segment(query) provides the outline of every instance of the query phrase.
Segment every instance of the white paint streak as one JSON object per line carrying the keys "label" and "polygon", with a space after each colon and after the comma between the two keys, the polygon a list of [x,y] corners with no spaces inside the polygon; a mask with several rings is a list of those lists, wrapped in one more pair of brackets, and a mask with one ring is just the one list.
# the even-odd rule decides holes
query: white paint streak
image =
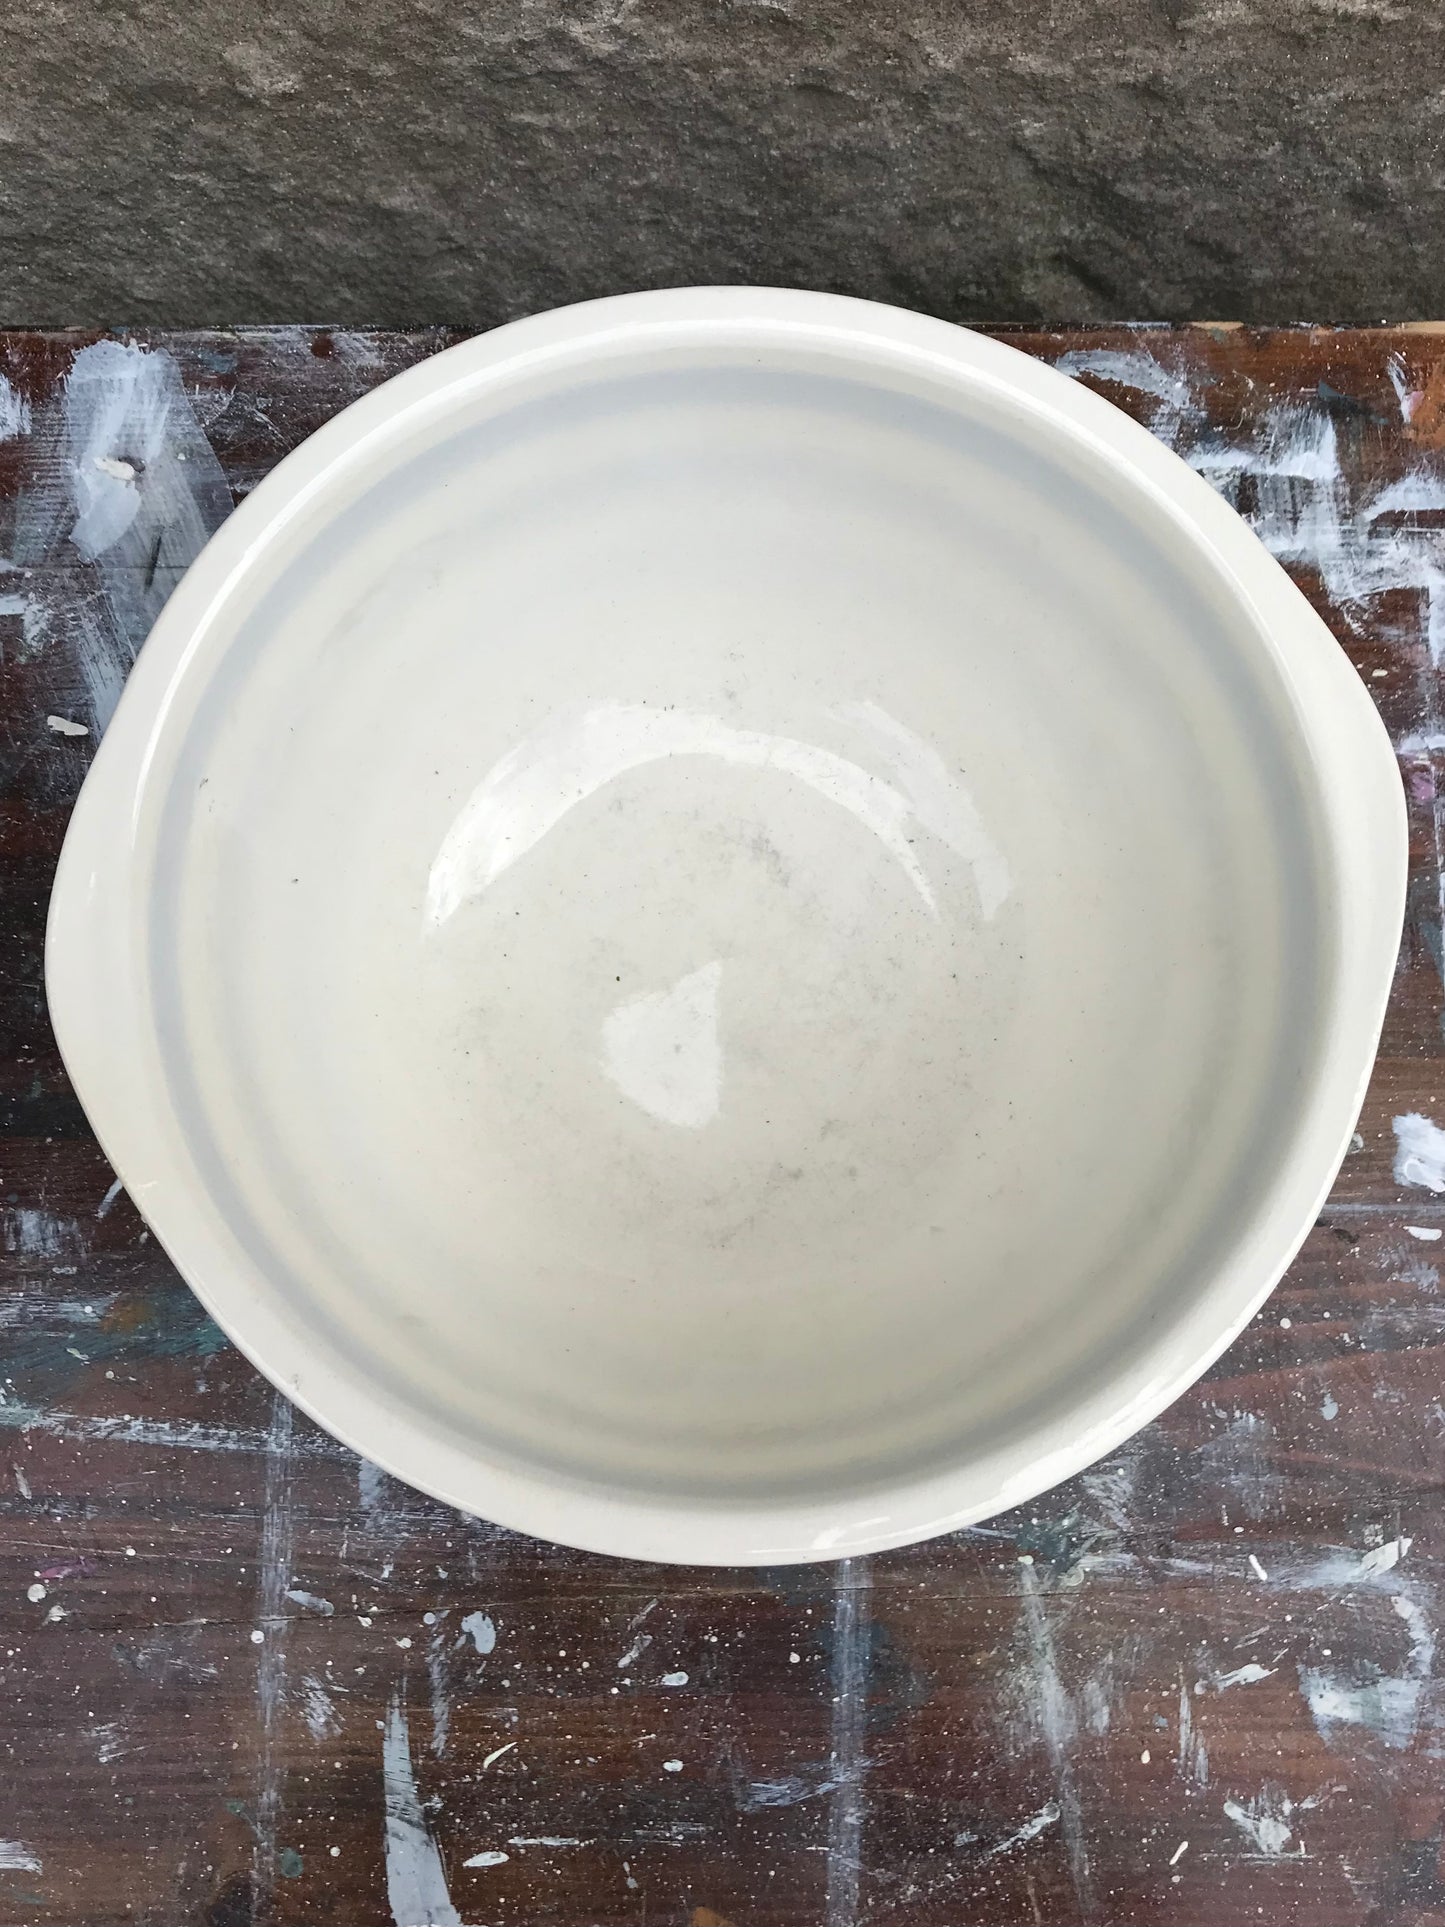
{"label": "white paint streak", "polygon": [[[268,1434],[252,1430],[211,1426],[187,1421],[157,1421],[128,1415],[98,1417],[18,1405],[0,1405],[0,1426],[79,1442],[112,1441],[157,1447],[256,1454],[268,1451]],[[344,1448],[318,1434],[307,1437],[307,1457],[338,1458],[348,1455]]]}
{"label": "white paint streak", "polygon": [[639,1634],[625,1652],[616,1662],[617,1670],[624,1671],[635,1664],[642,1654],[652,1643],[651,1635]]}
{"label": "white paint streak", "polygon": [[1187,1682],[1181,1672],[1179,1684],[1179,1706],[1177,1776],[1201,1786],[1209,1784],[1209,1761],[1206,1747],[1201,1737],[1194,1734],[1192,1700]]}
{"label": "white paint streak", "polygon": [[1276,1669],[1263,1667],[1254,1661],[1213,1679],[1211,1683],[1215,1692],[1221,1693],[1233,1687],[1253,1684],[1274,1676]]}
{"label": "white paint streak", "polygon": [[90,1736],[96,1745],[97,1759],[100,1764],[108,1764],[121,1757],[140,1750],[130,1741],[120,1722],[111,1722],[90,1728]]}
{"label": "white paint streak", "polygon": [[863,1789],[871,1644],[870,1602],[872,1573],[867,1558],[843,1559],[835,1565],[831,1671],[832,1699],[830,1778],[834,1785],[829,1812],[829,1852],[825,1915],[827,1927],[854,1927],[858,1919],[860,1860],[865,1814]]}
{"label": "white paint streak", "polygon": [[89,726],[57,714],[49,714],[46,719],[48,728],[54,733],[69,738],[84,738],[90,734]]}
{"label": "white paint streak", "polygon": [[518,1836],[509,1839],[508,1846],[518,1849],[540,1848],[559,1849],[583,1847],[592,1844],[589,1840],[580,1837],[564,1836]]}
{"label": "white paint streak", "polygon": [[462,1863],[466,1868],[487,1868],[507,1863],[510,1857],[507,1852],[500,1850],[488,1850],[472,1855]]}
{"label": "white paint streak", "polygon": [[53,1261],[80,1254],[84,1249],[77,1222],[37,1206],[7,1207],[0,1222],[0,1235],[6,1252],[23,1258],[41,1261]]}
{"label": "white paint streak", "polygon": [[1413,1238],[1422,1242],[1435,1242],[1440,1240],[1442,1236],[1442,1230],[1438,1227],[1428,1227],[1406,1224],[1405,1229],[1407,1234]]}
{"label": "white paint streak", "polygon": [[1320,1737],[1331,1745],[1343,1728],[1366,1727],[1388,1748],[1401,1751],[1410,1744],[1418,1728],[1426,1688],[1431,1680],[1436,1646],[1428,1598],[1422,1603],[1420,1587],[1398,1570],[1413,1541],[1403,1534],[1361,1553],[1342,1549],[1281,1577],[1291,1588],[1334,1592],[1356,1587],[1383,1594],[1405,1629],[1407,1648],[1403,1661],[1393,1670],[1371,1658],[1358,1658],[1349,1666],[1322,1662],[1298,1667],[1300,1688]]}
{"label": "white paint streak", "polygon": [[1202,474],[1246,519],[1277,560],[1316,571],[1329,597],[1343,609],[1393,591],[1417,591],[1422,635],[1435,665],[1445,656],[1445,533],[1435,524],[1445,500],[1445,480],[1432,470],[1416,470],[1360,502],[1352,498],[1341,467],[1334,420],[1315,407],[1294,401],[1273,405],[1262,412],[1248,445],[1226,440],[1211,431],[1188,377],[1177,375],[1143,352],[1103,350],[1066,354],[1055,365],[1068,374],[1092,374],[1155,399],[1150,429]]}
{"label": "white paint streak", "polygon": [[[1294,1804],[1280,1789],[1270,1787],[1245,1803],[1230,1799],[1224,1801],[1223,1812],[1253,1843],[1257,1853],[1250,1858],[1275,1859],[1283,1856],[1293,1835],[1292,1815],[1295,1810]],[[1307,1858],[1302,1842],[1292,1857]]]}
{"label": "white paint streak", "polygon": [[1252,1572],[1259,1581],[1267,1581],[1269,1576],[1268,1572],[1256,1555],[1252,1551],[1248,1556],[1248,1563]]}
{"label": "white paint streak", "polygon": [[43,1871],[42,1861],[32,1850],[20,1842],[9,1840],[0,1840],[0,1870],[39,1873]]}
{"label": "white paint streak", "polygon": [[0,376],[0,441],[17,439],[30,433],[31,427],[31,410],[28,402],[5,376]]}
{"label": "white paint streak", "polygon": [[1085,375],[1152,396],[1169,410],[1169,440],[1173,438],[1173,425],[1179,418],[1203,420],[1204,412],[1195,400],[1189,382],[1183,377],[1166,368],[1152,356],[1142,351],[1116,350],[1077,350],[1064,354],[1054,364],[1059,371],[1074,377]]}
{"label": "white paint streak", "polygon": [[285,1594],[286,1598],[308,1610],[324,1617],[331,1617],[334,1613],[334,1606],[329,1600],[298,1588],[287,1588]]}
{"label": "white paint streak", "polygon": [[[167,353],[108,338],[77,353],[60,397],[35,414],[30,430],[49,456],[17,503],[13,561],[18,568],[43,572],[50,598],[47,605],[30,596],[25,613],[25,645],[31,652],[58,643],[66,647],[87,691],[97,733],[108,724],[129,667],[174,584],[231,509],[229,487],[186,394],[178,366]],[[94,572],[60,568],[68,549]]]}
{"label": "white paint streak", "polygon": [[1025,1821],[1011,1834],[991,1848],[982,1858],[986,1860],[997,1858],[1036,1838],[1059,1821],[1061,1814],[1059,1803],[1050,1801],[1038,1812]]}
{"label": "white paint streak", "polygon": [[461,1927],[460,1917],[451,1901],[440,1853],[427,1828],[412,1764],[407,1723],[398,1692],[392,1694],[383,1735],[383,1775],[385,1806],[384,1845],[388,1896],[394,1927]]}
{"label": "white paint streak", "polygon": [[478,1655],[486,1656],[494,1650],[497,1642],[496,1628],[491,1618],[485,1613],[477,1611],[465,1616],[460,1623],[462,1633],[471,1637]]}
{"label": "white paint streak", "polygon": [[1397,1144],[1392,1171],[1398,1185],[1427,1189],[1436,1194],[1445,1193],[1445,1131],[1421,1113],[1406,1113],[1392,1119]]}
{"label": "white paint streak", "polygon": [[431,1750],[436,1757],[443,1757],[448,1743],[451,1715],[451,1684],[450,1673],[451,1655],[444,1625],[439,1621],[433,1628],[428,1642],[427,1663],[431,1700],[432,1727]]}
{"label": "white paint streak", "polygon": [[1359,1565],[1360,1577],[1368,1577],[1383,1574],[1394,1569],[1413,1543],[1411,1537],[1403,1536],[1388,1541],[1376,1548],[1370,1549],[1361,1555]]}
{"label": "white paint streak", "polygon": [[95,1215],[97,1219],[104,1219],[109,1213],[123,1192],[123,1184],[121,1179],[117,1177],[108,1188],[96,1209]]}
{"label": "white paint streak", "polygon": [[274,1391],[265,1465],[261,1538],[259,1552],[258,1627],[251,1637],[261,1636],[257,1660],[257,1691],[260,1722],[259,1768],[253,1862],[260,1891],[269,1891],[275,1880],[276,1842],[280,1808],[281,1768],[276,1741],[285,1684],[285,1639],[287,1620],[284,1603],[294,1532],[292,1440],[295,1410],[280,1391]]}
{"label": "white paint streak", "polygon": [[335,1737],[341,1730],[331,1691],[325,1683],[315,1675],[305,1675],[302,1681],[302,1712],[312,1738],[318,1741]]}
{"label": "white paint streak", "polygon": [[1086,1848],[1073,1754],[1077,1733],[1077,1718],[1060,1673],[1051,1625],[1039,1587],[1036,1567],[1021,1568],[1024,1629],[1030,1657],[1030,1680],[1035,1715],[1051,1765],[1062,1835],[1070,1867],[1077,1909],[1081,1922],[1091,1919],[1094,1913],[1091,1873]]}
{"label": "white paint streak", "polygon": [[482,1761],[482,1769],[486,1770],[498,1760],[517,1746],[518,1742],[514,1740],[503,1744],[489,1753]]}
{"label": "white paint streak", "polygon": [[686,1686],[689,1680],[689,1674],[684,1671],[674,1671],[661,1676],[660,1685],[671,1688]]}

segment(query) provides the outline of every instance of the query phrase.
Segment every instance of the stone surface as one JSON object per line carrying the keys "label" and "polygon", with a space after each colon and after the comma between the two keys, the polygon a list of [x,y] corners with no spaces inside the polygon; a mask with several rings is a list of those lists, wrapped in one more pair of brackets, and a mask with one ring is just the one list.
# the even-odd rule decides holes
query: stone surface
{"label": "stone surface", "polygon": [[6,90],[0,105],[0,322],[206,325],[267,318],[485,325],[562,302],[642,286],[734,280],[809,285],[873,296],[962,320],[1206,317],[1357,320],[1435,315],[1445,308],[1440,71],[1445,15],[1432,0],[399,0],[303,0],[251,9],[204,0],[6,0]]}

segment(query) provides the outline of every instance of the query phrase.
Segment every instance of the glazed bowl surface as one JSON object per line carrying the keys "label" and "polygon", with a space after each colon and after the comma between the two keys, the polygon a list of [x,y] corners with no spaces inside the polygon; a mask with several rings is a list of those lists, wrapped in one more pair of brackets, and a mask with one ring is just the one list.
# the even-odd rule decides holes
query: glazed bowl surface
{"label": "glazed bowl surface", "polygon": [[743,1564],[851,1555],[966,1525],[1032,1495],[1111,1449],[1183,1390],[1255,1312],[1311,1225],[1353,1128],[1392,975],[1404,888],[1404,816],[1391,747],[1347,658],[1273,561],[1197,475],[1105,402],[1009,348],[936,321],[834,296],[707,288],[614,298],[507,326],[415,367],[337,417],[267,478],[203,551],[149,638],[77,805],[52,901],[47,984],[65,1062],[115,1169],[180,1269],[228,1333],[303,1408],[374,1462],[463,1508],[533,1534],[636,1557]]}

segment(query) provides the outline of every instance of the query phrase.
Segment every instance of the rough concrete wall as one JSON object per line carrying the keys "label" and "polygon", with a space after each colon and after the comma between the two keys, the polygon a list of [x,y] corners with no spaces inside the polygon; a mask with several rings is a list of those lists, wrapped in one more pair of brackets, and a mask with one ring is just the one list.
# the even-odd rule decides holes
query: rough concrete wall
{"label": "rough concrete wall", "polygon": [[1445,133],[1445,11],[1436,0],[299,0],[0,0],[10,74],[0,101],[0,323],[216,323],[265,318],[487,323],[604,291],[692,282],[753,281],[848,290],[963,319],[1218,317],[1357,320],[1445,313],[1441,143]]}

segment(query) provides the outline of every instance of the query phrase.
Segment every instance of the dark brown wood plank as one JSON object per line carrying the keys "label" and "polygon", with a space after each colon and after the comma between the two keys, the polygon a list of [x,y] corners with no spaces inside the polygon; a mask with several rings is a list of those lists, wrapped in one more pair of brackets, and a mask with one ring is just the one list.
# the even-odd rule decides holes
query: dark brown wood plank
{"label": "dark brown wood plank", "polygon": [[1394,1180],[1397,1115],[1445,1119],[1440,852],[1445,771],[1445,331],[1256,331],[1203,327],[1008,334],[1025,351],[1064,364],[1200,464],[1254,522],[1333,626],[1399,743],[1412,823],[1411,909],[1384,1044],[1352,1154],[1305,1250],[1267,1309],[1195,1391],[1107,1462],[1023,1510],[956,1538],[844,1567],[737,1573],[627,1566],[525,1541],[399,1488],[296,1417],[225,1343],[159,1254],[91,1139],[49,1038],[40,977],[45,903],[65,821],[113,692],[186,553],[173,522],[160,529],[153,581],[115,581],[75,550],[67,384],[88,374],[151,382],[199,476],[190,498],[204,524],[345,403],[453,337],[288,329],[127,339],[80,333],[0,336],[0,556],[0,591],[0,1924],[380,1927],[429,1919],[549,1927],[1030,1927],[1438,1926],[1445,1921],[1445,1707],[1435,1648],[1445,1557],[1445,1306],[1439,1278],[1445,1196]]}

